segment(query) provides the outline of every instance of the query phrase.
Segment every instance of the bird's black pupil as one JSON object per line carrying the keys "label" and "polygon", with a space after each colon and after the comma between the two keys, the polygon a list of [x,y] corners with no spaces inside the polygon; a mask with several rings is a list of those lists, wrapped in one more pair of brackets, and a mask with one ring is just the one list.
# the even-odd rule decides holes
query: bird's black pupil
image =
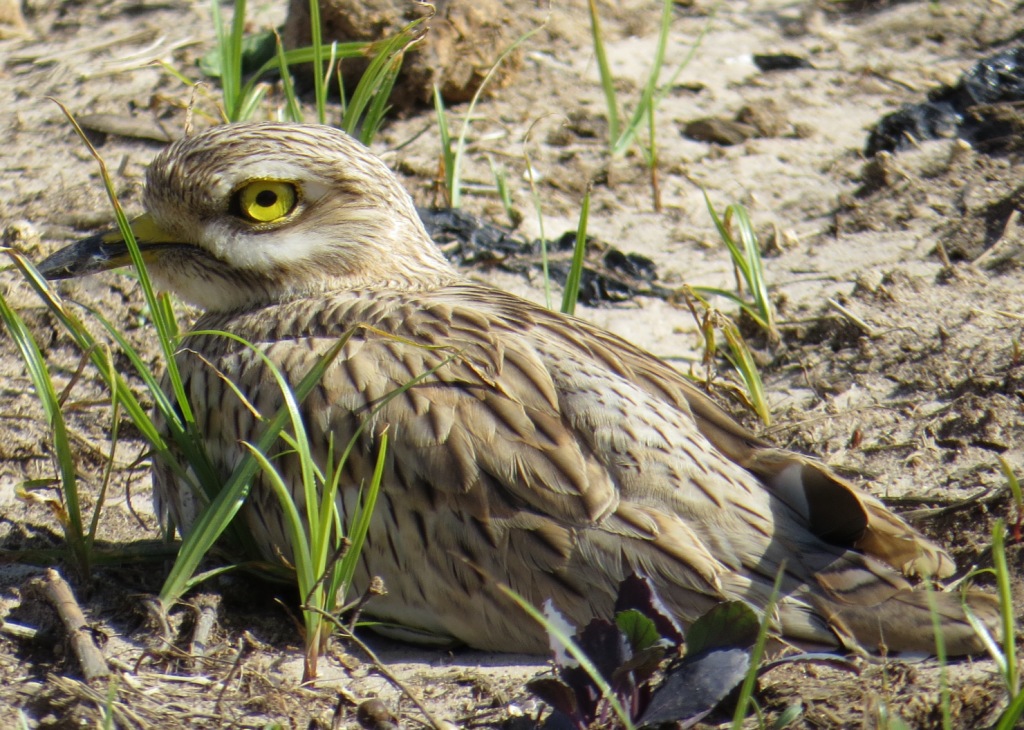
{"label": "bird's black pupil", "polygon": [[261,190],[256,196],[255,201],[257,205],[264,208],[273,206],[277,202],[278,198],[277,194],[271,190]]}

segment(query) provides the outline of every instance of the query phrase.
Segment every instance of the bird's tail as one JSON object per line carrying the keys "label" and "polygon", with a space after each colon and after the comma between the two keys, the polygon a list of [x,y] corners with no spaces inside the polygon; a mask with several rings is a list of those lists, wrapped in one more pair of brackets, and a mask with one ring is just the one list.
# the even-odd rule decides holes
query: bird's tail
{"label": "bird's tail", "polygon": [[975,591],[965,593],[933,591],[918,588],[897,591],[879,604],[862,605],[816,596],[811,597],[816,609],[826,620],[839,639],[850,648],[859,646],[873,653],[905,652],[937,654],[938,648],[935,626],[940,629],[946,655],[957,656],[985,652],[985,643],[968,618],[967,610],[994,636],[1000,623],[999,605],[994,596]]}

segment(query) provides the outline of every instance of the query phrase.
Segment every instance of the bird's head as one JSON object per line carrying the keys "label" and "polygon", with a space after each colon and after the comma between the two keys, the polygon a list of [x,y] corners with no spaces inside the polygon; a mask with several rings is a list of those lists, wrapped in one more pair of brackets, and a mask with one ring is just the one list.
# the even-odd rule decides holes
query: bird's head
{"label": "bird's head", "polygon": [[[333,290],[372,286],[428,288],[451,278],[455,274],[424,230],[410,198],[388,168],[366,148],[339,130],[317,125],[274,123],[224,125],[176,142],[160,153],[149,168],[143,202],[146,213],[132,222],[133,232],[154,283],[211,312],[243,309]],[[106,232],[78,242],[51,255],[38,266],[41,273],[51,279],[69,278],[131,264],[126,243],[118,232]]]}

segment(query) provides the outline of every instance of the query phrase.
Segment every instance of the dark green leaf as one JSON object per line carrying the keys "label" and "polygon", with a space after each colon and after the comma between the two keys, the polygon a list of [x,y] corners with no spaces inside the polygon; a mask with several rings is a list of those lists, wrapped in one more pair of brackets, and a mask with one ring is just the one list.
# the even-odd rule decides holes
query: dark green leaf
{"label": "dark green leaf", "polygon": [[695,621],[688,630],[686,641],[688,654],[692,655],[718,648],[729,647],[749,648],[756,642],[760,624],[760,617],[750,606],[741,601],[732,601],[719,604]]}
{"label": "dark green leaf", "polygon": [[615,621],[620,630],[624,633],[634,652],[646,649],[654,644],[661,638],[653,620],[649,618],[636,609],[630,609],[616,614]]}

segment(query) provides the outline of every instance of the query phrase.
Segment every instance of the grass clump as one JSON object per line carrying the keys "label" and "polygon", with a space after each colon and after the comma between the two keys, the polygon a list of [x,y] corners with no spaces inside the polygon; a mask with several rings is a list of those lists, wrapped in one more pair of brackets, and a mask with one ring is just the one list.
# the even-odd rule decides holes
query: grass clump
{"label": "grass clump", "polygon": [[[658,158],[656,139],[656,114],[658,106],[672,88],[679,76],[695,55],[710,25],[709,21],[686,55],[665,81],[661,83],[674,6],[673,0],[663,0],[657,41],[649,72],[632,114],[623,123],[622,109],[616,88],[616,81],[607,57],[603,30],[596,0],[589,0],[588,5],[591,27],[591,38],[600,78],[601,87],[604,95],[609,134],[608,151],[612,157],[619,157],[636,142],[650,171],[653,204],[656,211],[661,211],[660,188],[657,175]],[[639,141],[638,134],[645,121],[648,129],[648,139],[646,145]]]}

